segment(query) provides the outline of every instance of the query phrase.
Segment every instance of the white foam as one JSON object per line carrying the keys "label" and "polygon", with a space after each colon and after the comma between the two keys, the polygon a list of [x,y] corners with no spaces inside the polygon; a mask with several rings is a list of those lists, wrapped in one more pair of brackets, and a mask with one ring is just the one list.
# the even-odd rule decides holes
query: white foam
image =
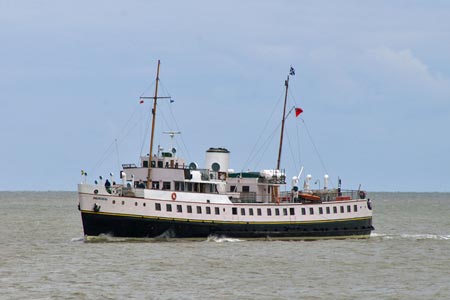
{"label": "white foam", "polygon": [[222,237],[212,236],[208,236],[206,242],[215,242],[219,243],[226,242],[237,242],[244,241],[236,238],[231,238],[220,236]]}
{"label": "white foam", "polygon": [[82,236],[80,237],[73,238],[72,237],[71,242],[80,242],[85,240],[84,236]]}
{"label": "white foam", "polygon": [[450,240],[450,235],[446,235],[426,234],[406,234],[408,233],[400,234],[391,234],[375,233],[371,233],[370,237],[372,238],[389,239],[398,239],[419,240]]}
{"label": "white foam", "polygon": [[381,234],[373,232],[371,232],[370,237],[384,237],[387,235],[385,234]]}

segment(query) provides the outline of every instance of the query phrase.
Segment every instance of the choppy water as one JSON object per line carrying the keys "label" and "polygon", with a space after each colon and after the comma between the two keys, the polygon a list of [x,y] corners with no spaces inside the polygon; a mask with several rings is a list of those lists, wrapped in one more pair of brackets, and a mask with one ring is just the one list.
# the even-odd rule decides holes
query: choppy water
{"label": "choppy water", "polygon": [[252,299],[450,299],[450,193],[373,193],[375,233],[368,240],[332,240],[307,242],[255,241],[241,241],[234,239],[208,239],[202,242],[153,242],[149,240],[137,240],[105,238],[87,242],[83,241],[81,221],[77,208],[77,194],[69,192],[0,192],[0,299]]}

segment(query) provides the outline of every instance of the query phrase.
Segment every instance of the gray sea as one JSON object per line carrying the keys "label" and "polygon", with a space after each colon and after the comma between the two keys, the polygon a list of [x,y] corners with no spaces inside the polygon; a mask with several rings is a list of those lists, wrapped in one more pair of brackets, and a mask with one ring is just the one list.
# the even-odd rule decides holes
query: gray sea
{"label": "gray sea", "polygon": [[212,238],[195,242],[179,241],[156,242],[149,240],[140,240],[105,238],[90,242],[84,241],[80,216],[77,207],[77,194],[73,192],[0,192],[0,299],[254,299],[450,299],[450,193],[372,193],[375,232],[368,240],[273,241],[246,241]]}

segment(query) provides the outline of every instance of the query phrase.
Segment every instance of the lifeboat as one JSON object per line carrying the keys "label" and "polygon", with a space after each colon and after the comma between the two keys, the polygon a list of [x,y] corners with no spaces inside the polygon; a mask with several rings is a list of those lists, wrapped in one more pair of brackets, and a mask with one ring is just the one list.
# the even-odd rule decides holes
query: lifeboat
{"label": "lifeboat", "polygon": [[312,201],[319,201],[322,199],[319,196],[307,193],[299,193],[299,195],[297,195],[301,198]]}

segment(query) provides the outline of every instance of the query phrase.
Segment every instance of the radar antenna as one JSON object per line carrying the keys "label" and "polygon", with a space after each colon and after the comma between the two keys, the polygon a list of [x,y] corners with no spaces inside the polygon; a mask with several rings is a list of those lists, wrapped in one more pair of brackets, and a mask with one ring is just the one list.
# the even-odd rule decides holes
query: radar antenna
{"label": "radar antenna", "polygon": [[175,135],[177,134],[181,134],[181,131],[164,131],[163,134],[167,134],[169,135],[171,139],[170,150],[174,156],[176,154],[176,150],[173,146],[173,140]]}

